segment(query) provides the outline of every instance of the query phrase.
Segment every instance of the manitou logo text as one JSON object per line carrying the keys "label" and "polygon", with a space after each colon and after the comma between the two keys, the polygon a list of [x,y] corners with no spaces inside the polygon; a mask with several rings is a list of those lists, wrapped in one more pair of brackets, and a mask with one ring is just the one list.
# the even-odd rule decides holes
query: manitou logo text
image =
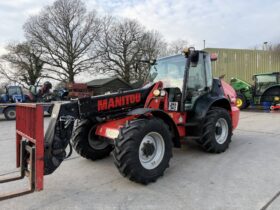
{"label": "manitou logo text", "polygon": [[98,100],[98,111],[102,111],[124,106],[136,103],[139,103],[141,100],[141,93],[134,93],[136,94],[131,94],[123,96],[118,96],[111,98],[106,99]]}

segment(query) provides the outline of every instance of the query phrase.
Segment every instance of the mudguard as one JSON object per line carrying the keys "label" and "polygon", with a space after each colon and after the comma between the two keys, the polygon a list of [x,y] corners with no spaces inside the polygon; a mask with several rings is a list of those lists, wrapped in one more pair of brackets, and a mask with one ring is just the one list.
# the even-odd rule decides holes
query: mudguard
{"label": "mudguard", "polygon": [[234,99],[235,92],[232,92],[233,89],[228,87],[228,84],[218,79],[214,79],[213,82],[212,91],[207,93],[206,93],[199,98],[197,100],[194,105],[193,109],[191,111],[187,112],[187,127],[192,127],[191,129],[187,128],[189,135],[194,136],[201,136],[202,128],[206,115],[208,111],[211,107],[221,107],[231,111],[231,107],[230,100]]}
{"label": "mudguard", "polygon": [[127,115],[131,116],[132,115],[145,115],[149,113],[150,113],[154,116],[162,119],[171,129],[173,134],[174,134],[172,139],[173,141],[174,147],[178,147],[177,148],[181,147],[180,139],[179,134],[179,132],[175,123],[171,117],[168,114],[161,110],[148,108],[137,108],[127,113]]}
{"label": "mudguard", "polygon": [[274,97],[276,96],[280,97],[280,85],[274,85],[270,87],[265,90],[261,96],[260,102],[272,102],[274,101]]}

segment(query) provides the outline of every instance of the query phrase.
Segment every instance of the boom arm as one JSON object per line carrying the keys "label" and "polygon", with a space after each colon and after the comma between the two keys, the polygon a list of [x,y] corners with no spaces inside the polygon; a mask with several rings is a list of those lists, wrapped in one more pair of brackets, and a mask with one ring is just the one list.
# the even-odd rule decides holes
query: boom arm
{"label": "boom arm", "polygon": [[75,119],[89,119],[97,123],[103,122],[109,119],[125,116],[130,111],[137,108],[144,107],[147,97],[154,85],[152,85],[146,88],[127,91],[120,93],[84,98],[77,101],[65,103],[57,103],[54,105],[51,119],[45,135],[44,152],[44,160],[45,164],[44,169],[44,175],[52,174],[65,158],[71,155],[71,149],[68,156],[66,156],[66,148],[69,144],[72,134],[73,127]]}

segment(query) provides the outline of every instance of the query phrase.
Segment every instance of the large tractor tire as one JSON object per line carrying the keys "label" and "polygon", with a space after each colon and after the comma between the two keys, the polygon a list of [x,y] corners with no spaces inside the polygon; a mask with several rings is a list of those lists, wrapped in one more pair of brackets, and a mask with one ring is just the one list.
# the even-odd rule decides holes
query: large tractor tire
{"label": "large tractor tire", "polygon": [[129,122],[126,126],[121,129],[118,137],[115,141],[115,148],[113,154],[116,166],[122,175],[129,178],[130,180],[138,183],[147,184],[151,182],[155,182],[160,176],[163,176],[164,172],[169,166],[169,162],[172,156],[172,142],[171,133],[167,125],[159,118],[152,118],[150,119],[139,119]]}
{"label": "large tractor tire", "polygon": [[220,153],[225,151],[228,147],[231,141],[232,131],[232,125],[230,116],[227,110],[226,110],[222,108],[214,107],[216,108],[212,108],[208,111],[203,127],[203,134],[200,140],[196,141],[208,152],[213,153]]}
{"label": "large tractor tire", "polygon": [[237,96],[236,101],[236,105],[240,110],[245,109],[249,106],[249,103],[246,98],[242,93],[238,93]]}
{"label": "large tractor tire", "polygon": [[8,120],[15,120],[16,118],[16,111],[15,107],[9,107],[4,110],[4,115],[7,121]]}
{"label": "large tractor tire", "polygon": [[101,137],[95,135],[96,126],[89,120],[82,120],[76,122],[71,140],[71,143],[75,151],[80,155],[85,158],[93,160],[102,159],[110,155],[110,154],[114,147],[113,148],[113,144],[110,143],[111,140]]}
{"label": "large tractor tire", "polygon": [[[261,103],[265,102],[269,102],[273,104],[275,104],[280,103],[280,99],[279,101],[280,95],[280,86],[275,86],[271,87],[264,91],[264,92],[261,97],[260,101]],[[278,100],[275,100],[276,99]]]}

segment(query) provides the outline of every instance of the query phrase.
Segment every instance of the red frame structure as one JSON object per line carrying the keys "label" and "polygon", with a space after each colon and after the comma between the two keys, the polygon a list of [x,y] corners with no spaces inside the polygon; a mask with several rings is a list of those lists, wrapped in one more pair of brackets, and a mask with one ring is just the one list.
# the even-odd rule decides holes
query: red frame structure
{"label": "red frame structure", "polygon": [[36,190],[43,190],[44,161],[44,137],[43,108],[41,105],[31,104],[21,104],[16,107],[16,117],[17,115],[16,124],[16,149],[17,161],[16,166],[20,168],[20,147],[22,139],[26,139],[29,142],[35,145],[36,150],[35,151],[35,158],[36,164],[35,162],[36,173],[35,175],[36,179],[35,186]]}
{"label": "red frame structure", "polygon": [[280,108],[280,104],[276,104],[278,105],[271,106],[270,109],[273,110],[279,110]]}
{"label": "red frame structure", "polygon": [[43,190],[44,163],[44,132],[43,109],[42,105],[34,104],[17,104],[16,109],[16,167],[19,168],[20,166],[20,175],[15,177],[11,177],[1,180],[0,179],[0,183],[5,183],[23,179],[26,175],[29,179],[30,185],[29,189],[25,189],[17,192],[12,193],[8,193],[0,196],[0,201],[2,200],[11,198],[37,191]]}

